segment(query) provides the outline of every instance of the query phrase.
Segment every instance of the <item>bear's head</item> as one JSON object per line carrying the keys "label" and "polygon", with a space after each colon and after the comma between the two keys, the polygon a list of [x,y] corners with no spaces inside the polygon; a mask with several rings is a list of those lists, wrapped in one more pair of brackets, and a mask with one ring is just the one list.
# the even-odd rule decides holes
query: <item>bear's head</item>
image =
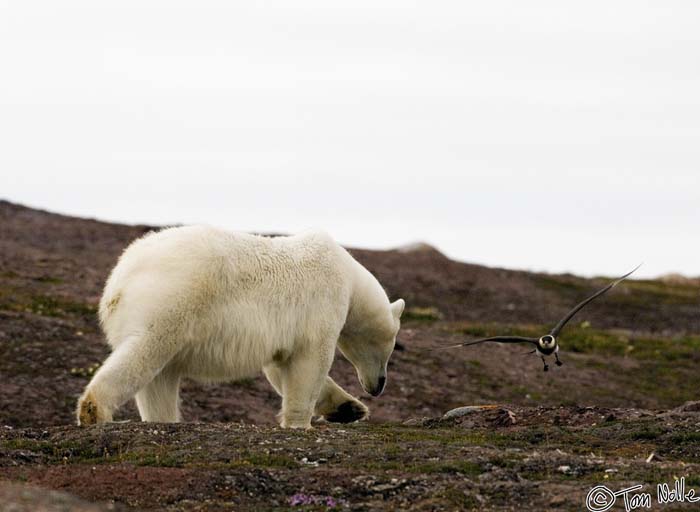
{"label": "bear's head", "polygon": [[376,306],[370,311],[365,311],[361,322],[352,322],[353,326],[347,325],[338,341],[338,347],[342,353],[354,366],[363,389],[368,393],[374,396],[379,396],[383,391],[386,384],[387,374],[387,365],[394,348],[398,331],[400,327],[400,318],[405,305],[404,299],[399,299],[392,303],[386,300],[384,305]]}

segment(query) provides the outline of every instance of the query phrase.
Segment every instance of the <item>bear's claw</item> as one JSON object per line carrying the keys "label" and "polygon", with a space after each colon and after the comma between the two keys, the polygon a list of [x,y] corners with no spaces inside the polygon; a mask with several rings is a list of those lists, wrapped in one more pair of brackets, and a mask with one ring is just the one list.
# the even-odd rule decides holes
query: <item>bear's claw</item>
{"label": "bear's claw", "polygon": [[368,410],[366,406],[360,402],[356,401],[351,401],[349,400],[339,405],[336,410],[326,415],[325,418],[328,422],[343,423],[349,423],[365,419],[368,415]]}

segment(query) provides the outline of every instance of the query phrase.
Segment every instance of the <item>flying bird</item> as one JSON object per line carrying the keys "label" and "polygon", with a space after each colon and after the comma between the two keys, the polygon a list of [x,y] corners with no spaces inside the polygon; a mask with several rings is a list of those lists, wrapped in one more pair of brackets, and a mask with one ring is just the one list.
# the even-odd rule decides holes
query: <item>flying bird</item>
{"label": "flying bird", "polygon": [[558,337],[565,325],[583,308],[588,304],[614,287],[633,273],[642,265],[640,264],[636,268],[612,282],[577,305],[566,314],[549,333],[544,335],[539,338],[534,338],[515,336],[495,336],[481,339],[473,340],[449,346],[443,348],[453,348],[463,346],[469,346],[487,342],[508,343],[528,343],[535,346],[533,351],[528,353],[535,353],[541,358],[544,365],[544,371],[549,371],[549,365],[544,357],[554,355],[556,365],[560,367],[563,363],[560,360],[558,354],[559,350]]}

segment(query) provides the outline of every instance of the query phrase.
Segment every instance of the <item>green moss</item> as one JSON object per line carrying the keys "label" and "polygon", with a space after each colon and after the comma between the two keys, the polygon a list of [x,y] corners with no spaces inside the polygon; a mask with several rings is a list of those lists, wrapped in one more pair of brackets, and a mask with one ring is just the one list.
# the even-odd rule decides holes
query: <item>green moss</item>
{"label": "green moss", "polygon": [[454,487],[449,487],[441,493],[441,497],[459,510],[471,510],[480,509],[481,505],[474,496]]}
{"label": "green moss", "polygon": [[[618,288],[627,290],[629,293],[612,293],[607,300],[620,305],[632,305],[669,304],[674,305],[696,303],[700,297],[700,287],[692,283],[668,283],[656,280],[642,280],[630,279],[621,284]],[[532,275],[531,278],[536,287],[569,297],[579,296],[583,298],[587,294],[612,281],[615,277],[598,277],[595,282],[571,276],[545,275]]]}
{"label": "green moss", "polygon": [[589,283],[585,280],[571,276],[552,275],[542,274],[535,274],[531,276],[531,278],[534,284],[540,288],[554,291],[558,293],[569,294],[578,294],[583,293],[590,288]]}
{"label": "green moss", "polygon": [[187,463],[189,459],[178,457],[165,451],[157,452],[130,452],[124,453],[111,457],[109,461],[128,462],[138,466],[161,467],[181,467]]}
{"label": "green moss", "polygon": [[406,309],[402,315],[402,322],[434,322],[442,319],[443,317],[442,313],[435,307],[411,307]]}
{"label": "green moss", "polygon": [[34,278],[34,280],[39,282],[51,284],[60,284],[64,282],[61,278],[59,278],[48,276],[39,276],[41,277]]}
{"label": "green moss", "polygon": [[74,367],[70,369],[70,375],[77,377],[86,378],[88,379],[92,377],[97,370],[101,365],[101,363],[97,362],[87,367]]}
{"label": "green moss", "polygon": [[476,338],[499,335],[511,335],[530,336],[535,337],[541,335],[545,330],[542,326],[500,324],[494,323],[484,324],[465,322],[460,322],[451,326],[451,330],[454,332]]}
{"label": "green moss", "polygon": [[264,454],[248,453],[240,459],[230,462],[230,466],[243,466],[264,467],[287,468],[293,469],[302,466],[296,460],[288,456],[281,454]]}
{"label": "green moss", "polygon": [[74,459],[83,461],[100,462],[105,455],[103,449],[99,449],[93,444],[68,441],[56,443],[40,440],[26,439],[12,439],[3,441],[0,446],[13,450],[22,450],[47,455],[50,460],[59,461],[66,459]]}
{"label": "green moss", "polygon": [[665,432],[657,426],[645,426],[629,434],[630,439],[637,440],[654,440],[658,438]]}
{"label": "green moss", "polygon": [[689,487],[700,487],[700,475],[690,475],[686,477],[686,485]]}
{"label": "green moss", "polygon": [[671,436],[670,441],[675,444],[698,443],[700,442],[700,432],[685,432],[681,433],[678,433]]}
{"label": "green moss", "polygon": [[646,280],[632,280],[624,282],[624,286],[631,290],[633,293],[622,295],[616,297],[620,302],[627,303],[651,303],[680,304],[696,302],[700,297],[700,288],[696,285],[690,283],[686,284],[677,283],[671,284],[660,281]]}
{"label": "green moss", "polygon": [[[648,360],[669,362],[700,362],[700,336],[683,336],[674,338],[642,336],[627,336],[611,330],[598,330],[590,328],[585,322],[578,325],[568,325],[559,338],[562,350],[569,352],[610,356],[629,357],[639,360]],[[460,322],[448,325],[449,332],[476,338],[498,335],[516,335],[530,337],[537,337],[548,331],[549,326],[531,325],[509,325]]]}
{"label": "green moss", "polygon": [[[96,314],[97,308],[92,305],[73,301],[64,297],[51,295],[39,294],[30,295],[25,288],[13,287],[6,286],[0,289],[0,309],[22,312],[29,312],[43,316],[56,317],[61,317],[69,315],[88,317]],[[52,278],[45,278],[52,280]]]}
{"label": "green moss", "polygon": [[438,442],[444,444],[477,445],[488,444],[488,436],[484,433],[459,429],[447,428],[417,428],[402,426],[398,426],[394,424],[377,425],[378,428],[372,429],[379,440],[382,444],[389,443],[404,443],[417,442],[421,443],[426,442]]}
{"label": "green moss", "polygon": [[567,351],[578,353],[595,353],[603,355],[625,356],[631,352],[629,340],[623,336],[607,332],[573,326],[569,326],[559,338],[560,343],[565,347]]}
{"label": "green moss", "polygon": [[60,317],[66,314],[72,314],[82,316],[90,316],[96,314],[96,310],[95,306],[75,302],[50,296],[33,296],[30,303],[26,307],[34,313],[45,316]]}
{"label": "green moss", "polygon": [[440,456],[440,460],[414,460],[412,454],[404,449],[400,455],[390,456],[388,458],[384,449],[378,447],[382,454],[384,460],[376,461],[368,461],[362,465],[364,470],[381,471],[397,471],[414,473],[419,474],[458,474],[469,477],[473,477],[485,472],[480,464],[466,460],[446,460]]}
{"label": "green moss", "polygon": [[439,461],[435,462],[426,462],[408,466],[404,469],[414,472],[424,474],[440,473],[459,474],[467,476],[477,476],[484,472],[483,468],[479,464],[469,461]]}

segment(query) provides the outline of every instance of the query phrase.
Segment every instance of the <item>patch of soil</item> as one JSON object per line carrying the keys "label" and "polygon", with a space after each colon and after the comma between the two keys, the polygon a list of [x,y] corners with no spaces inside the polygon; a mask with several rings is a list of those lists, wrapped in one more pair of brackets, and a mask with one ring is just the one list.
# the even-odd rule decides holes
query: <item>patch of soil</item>
{"label": "patch of soil", "polygon": [[125,507],[115,504],[97,504],[87,502],[67,493],[59,492],[24,484],[18,484],[4,481],[0,481],[0,502],[3,510],[10,512],[98,512],[126,510]]}

